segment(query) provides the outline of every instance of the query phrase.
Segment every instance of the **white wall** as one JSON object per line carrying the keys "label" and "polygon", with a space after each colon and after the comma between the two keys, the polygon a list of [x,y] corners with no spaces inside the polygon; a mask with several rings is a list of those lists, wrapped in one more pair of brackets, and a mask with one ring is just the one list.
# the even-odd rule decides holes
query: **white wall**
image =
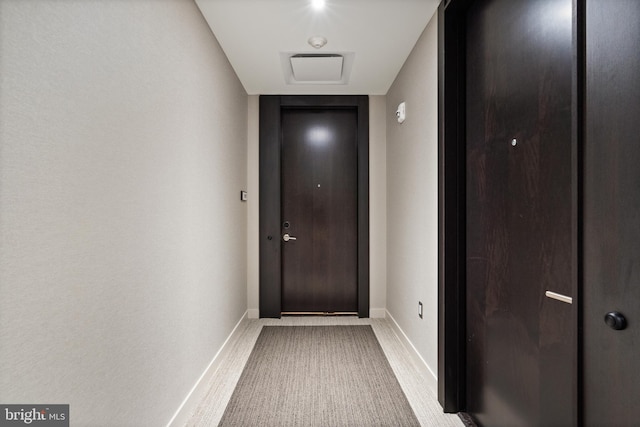
{"label": "white wall", "polygon": [[369,121],[370,133],[369,144],[370,190],[369,194],[370,224],[370,297],[371,317],[384,317],[387,304],[387,202],[386,125],[386,96],[369,96],[369,103],[370,116]]}
{"label": "white wall", "polygon": [[[386,124],[385,120],[386,108],[384,96],[369,96],[370,120],[370,139],[369,144],[370,168],[370,304],[372,317],[384,317],[386,303],[386,150]],[[248,180],[249,196],[248,225],[249,233],[247,241],[248,249],[248,273],[247,296],[249,315],[257,318],[259,314],[259,209],[259,96],[249,96],[248,145]]]}
{"label": "white wall", "polygon": [[247,295],[248,313],[250,318],[259,318],[259,96],[255,95],[248,96],[248,140],[247,147],[248,153],[247,162],[248,178],[248,224],[247,247],[248,252],[247,269]]}
{"label": "white wall", "polygon": [[247,205],[239,201],[239,191],[247,185],[247,96],[193,1],[95,1],[1,0],[0,5],[0,292],[0,403],[69,403],[72,425],[156,426],[166,424],[246,310]]}
{"label": "white wall", "polygon": [[[433,16],[387,94],[387,200],[388,204],[387,221],[387,310],[410,340],[435,376],[437,372],[437,230],[437,124],[437,15]],[[394,113],[401,101],[406,101],[406,121],[402,124],[397,123]],[[424,304],[424,318],[420,319],[417,314],[419,300]]]}

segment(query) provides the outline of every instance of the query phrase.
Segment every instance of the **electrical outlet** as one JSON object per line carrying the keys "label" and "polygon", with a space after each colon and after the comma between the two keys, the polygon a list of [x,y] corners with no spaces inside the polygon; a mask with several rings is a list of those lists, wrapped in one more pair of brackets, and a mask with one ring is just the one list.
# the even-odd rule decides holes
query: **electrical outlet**
{"label": "electrical outlet", "polygon": [[422,320],[423,316],[423,306],[422,302],[419,301],[418,304],[418,315]]}

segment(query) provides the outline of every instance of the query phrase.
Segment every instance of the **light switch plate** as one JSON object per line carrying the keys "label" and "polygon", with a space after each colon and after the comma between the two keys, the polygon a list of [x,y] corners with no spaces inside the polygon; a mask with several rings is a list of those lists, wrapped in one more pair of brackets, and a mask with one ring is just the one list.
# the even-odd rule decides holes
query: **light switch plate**
{"label": "light switch plate", "polygon": [[246,191],[241,191],[240,197],[241,201],[247,201],[248,198],[247,193]]}

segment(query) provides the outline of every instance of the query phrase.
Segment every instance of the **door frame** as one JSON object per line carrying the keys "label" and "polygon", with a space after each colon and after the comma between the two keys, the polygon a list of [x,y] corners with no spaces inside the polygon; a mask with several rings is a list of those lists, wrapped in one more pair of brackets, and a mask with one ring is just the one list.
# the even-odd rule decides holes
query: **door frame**
{"label": "door frame", "polygon": [[369,100],[367,95],[260,95],[259,102],[259,262],[259,317],[264,318],[281,318],[282,271],[281,218],[281,109],[355,109],[357,114],[357,208],[357,248],[358,316],[362,318],[369,317],[369,146]]}
{"label": "door frame", "polygon": [[[465,412],[466,380],[465,366],[466,354],[466,122],[466,13],[475,0],[444,0],[438,7],[438,129],[438,292],[438,400],[446,413]],[[579,426],[582,421],[582,376],[581,344],[582,300],[581,286],[582,258],[582,148],[584,119],[585,19],[585,0],[573,0],[573,23],[572,34],[574,54],[572,60],[572,161],[572,213],[571,223],[573,238],[571,253],[573,304],[577,304],[577,309],[573,310],[574,340],[573,346],[574,372],[573,397],[574,422]]]}

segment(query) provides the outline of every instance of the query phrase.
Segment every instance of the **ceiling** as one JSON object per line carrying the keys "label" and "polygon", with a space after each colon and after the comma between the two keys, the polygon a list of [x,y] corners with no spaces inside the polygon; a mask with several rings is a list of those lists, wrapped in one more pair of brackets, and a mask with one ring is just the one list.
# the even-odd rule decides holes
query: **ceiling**
{"label": "ceiling", "polygon": [[[323,9],[317,11],[312,5],[312,0],[195,0],[202,13],[222,47],[248,94],[356,94],[385,95],[425,27],[436,10],[439,0],[327,0]],[[309,53],[316,54],[345,54],[344,72],[351,68],[346,83],[336,84],[314,84],[286,83],[292,79],[284,74],[289,66],[288,55]],[[316,49],[307,43],[311,36],[323,36],[329,41],[323,48]]]}

